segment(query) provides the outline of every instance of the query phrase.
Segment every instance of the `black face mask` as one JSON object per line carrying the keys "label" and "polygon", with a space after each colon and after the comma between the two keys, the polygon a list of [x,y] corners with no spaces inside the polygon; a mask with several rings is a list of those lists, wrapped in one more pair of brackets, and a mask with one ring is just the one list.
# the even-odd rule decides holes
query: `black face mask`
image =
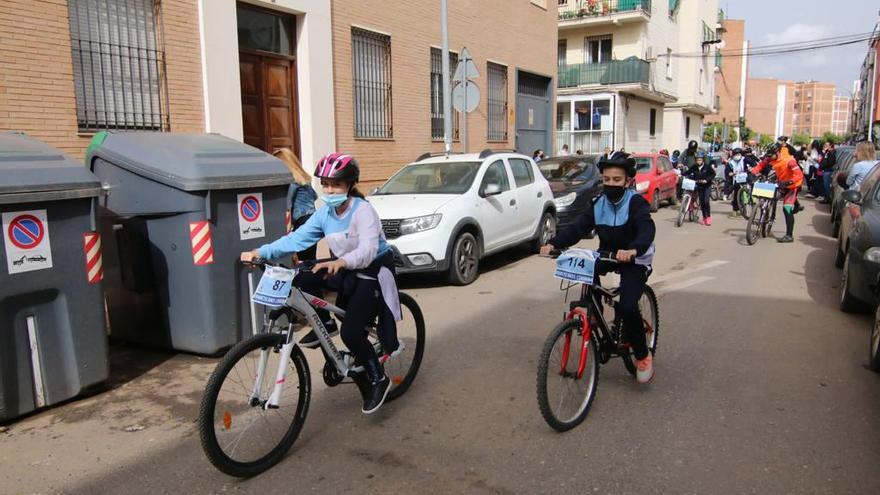
{"label": "black face mask", "polygon": [[611,202],[615,203],[619,201],[623,196],[625,192],[625,187],[621,186],[613,186],[603,185],[603,193]]}

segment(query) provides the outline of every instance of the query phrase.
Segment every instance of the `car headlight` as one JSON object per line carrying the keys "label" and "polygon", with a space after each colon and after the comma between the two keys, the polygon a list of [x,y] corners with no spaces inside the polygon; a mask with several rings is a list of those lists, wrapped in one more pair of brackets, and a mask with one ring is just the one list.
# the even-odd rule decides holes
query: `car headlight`
{"label": "car headlight", "polygon": [[443,215],[438,213],[436,214],[405,219],[400,223],[400,235],[405,235],[415,233],[432,229],[438,226]]}
{"label": "car headlight", "polygon": [[863,256],[864,260],[875,263],[880,264],[880,248],[876,247],[872,247],[865,252]]}
{"label": "car headlight", "polygon": [[638,182],[636,185],[636,190],[638,193],[642,193],[646,192],[649,188],[650,186],[650,182],[648,181],[644,181],[642,182]]}
{"label": "car headlight", "polygon": [[557,208],[563,208],[572,205],[576,201],[577,197],[576,193],[573,192],[555,199],[554,201]]}

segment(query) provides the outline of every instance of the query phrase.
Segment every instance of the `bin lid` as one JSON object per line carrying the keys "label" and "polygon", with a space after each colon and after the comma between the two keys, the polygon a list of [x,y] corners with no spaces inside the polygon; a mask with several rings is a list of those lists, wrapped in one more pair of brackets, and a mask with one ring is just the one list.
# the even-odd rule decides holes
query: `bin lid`
{"label": "bin lid", "polygon": [[173,188],[185,191],[217,190],[250,187],[262,187],[289,184],[292,179],[289,171],[280,159],[253,147],[218,134],[186,134],[138,131],[111,131],[97,135],[87,153],[87,163],[92,164],[94,158],[100,158],[118,167]]}
{"label": "bin lid", "polygon": [[0,132],[0,204],[70,199],[99,196],[101,189],[101,180],[81,164],[66,156],[59,150],[45,143],[18,132]]}

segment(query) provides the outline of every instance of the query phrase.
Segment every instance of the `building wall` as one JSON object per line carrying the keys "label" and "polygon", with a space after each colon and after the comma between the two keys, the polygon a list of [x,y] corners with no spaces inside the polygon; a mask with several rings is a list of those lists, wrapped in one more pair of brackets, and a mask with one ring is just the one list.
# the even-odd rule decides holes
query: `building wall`
{"label": "building wall", "polygon": [[[623,148],[629,152],[644,152],[657,151],[663,147],[664,125],[664,108],[662,104],[649,101],[622,94],[618,101],[619,111],[618,115],[623,118],[618,119],[617,131],[619,138],[616,144],[617,149]],[[655,135],[650,135],[650,109],[655,109],[657,113]]]}
{"label": "building wall", "polygon": [[[92,134],[78,132],[71,51],[68,6],[66,0],[3,0],[0,4],[0,109],[0,130],[18,130],[45,141],[76,158],[82,158]],[[198,17],[195,5],[185,0],[164,0],[162,4],[171,130],[182,132],[201,132],[205,129],[202,97]]]}
{"label": "building wall", "polygon": [[832,121],[833,102],[835,91],[835,84],[809,81],[807,82],[786,82],[785,119],[783,129],[785,134],[790,135],[796,133],[805,133],[811,136],[819,136],[832,129]]}
{"label": "building wall", "polygon": [[777,100],[777,87],[780,81],[770,78],[751,78],[747,80],[746,89],[747,98],[745,109],[746,125],[756,133],[771,135],[775,138],[776,128]]}
{"label": "building wall", "polygon": [[[329,83],[332,79],[332,61],[331,10],[329,1],[293,0],[249,0],[247,3],[296,16],[296,57],[301,157],[307,171],[311,172],[317,159],[335,149],[333,85]],[[204,86],[204,101],[207,131],[219,133],[240,141],[243,137],[238,38],[229,34],[237,31],[236,0],[198,0],[199,23],[204,49],[201,55]]]}
{"label": "building wall", "polygon": [[721,70],[714,73],[716,99],[719,103],[716,113],[707,116],[707,122],[718,122],[737,123],[740,116],[740,102],[745,97],[743,83],[743,76],[747,71],[747,57],[742,56],[745,40],[745,21],[726,19],[721,22],[725,30],[722,37],[725,43],[725,48],[721,50]]}
{"label": "building wall", "polygon": [[847,134],[851,131],[852,103],[850,97],[836,95],[834,97],[831,130],[832,132],[841,136]]}
{"label": "building wall", "polygon": [[[715,60],[714,53],[715,49],[713,44],[703,57],[683,57],[679,59],[679,104],[691,105],[710,109],[714,104],[714,78],[713,71]],[[677,16],[679,52],[690,54],[702,52],[703,30],[704,23],[714,30],[718,20],[718,0],[693,0],[681,2]],[[700,92],[700,69],[703,69],[703,90]]]}
{"label": "building wall", "polygon": [[[376,0],[334,0],[332,4],[334,93],[336,112],[335,120],[337,148],[353,154],[361,161],[364,181],[371,182],[383,180],[424,151],[443,151],[443,142],[432,142],[430,107],[430,46],[442,47],[439,2],[424,0],[389,9],[387,2]],[[517,69],[552,77],[555,85],[557,38],[556,31],[557,11],[552,5],[548,10],[525,0],[488,0],[479,2],[449,2],[449,50],[459,51],[464,45],[469,48],[481,76],[474,81],[482,92],[478,109],[468,115],[468,150],[476,152],[487,147],[513,148],[515,144],[515,113]],[[352,25],[391,36],[392,102],[393,138],[386,140],[354,139],[351,39]],[[508,66],[508,141],[487,143],[487,64],[489,60]],[[551,123],[555,108],[550,96]],[[461,143],[455,143],[454,150],[461,150]]]}

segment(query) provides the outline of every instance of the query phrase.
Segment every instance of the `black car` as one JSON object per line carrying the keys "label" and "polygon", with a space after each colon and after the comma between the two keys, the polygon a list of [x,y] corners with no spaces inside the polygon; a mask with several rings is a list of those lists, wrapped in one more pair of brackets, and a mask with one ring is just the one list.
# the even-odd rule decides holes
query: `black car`
{"label": "black car", "polygon": [[841,146],[836,148],[836,157],[837,161],[832,173],[831,189],[829,198],[830,204],[830,218],[833,228],[833,236],[838,236],[840,225],[840,219],[841,209],[844,205],[840,194],[846,189],[842,184],[845,184],[846,178],[852,166],[855,162],[855,148],[848,146]]}
{"label": "black car", "polygon": [[840,197],[858,207],[851,210],[847,206],[843,207],[842,215],[848,215],[847,243],[845,250],[840,288],[840,309],[847,312],[863,311],[876,306],[880,300],[878,292],[878,285],[880,274],[880,167],[875,167],[864,180],[859,190],[852,189],[841,192]]}
{"label": "black car", "polygon": [[601,192],[601,177],[596,164],[601,155],[597,154],[589,155],[572,155],[547,158],[538,163],[539,168],[549,183],[554,196],[557,212],[557,228],[563,228],[570,224],[591,205],[591,199]]}

